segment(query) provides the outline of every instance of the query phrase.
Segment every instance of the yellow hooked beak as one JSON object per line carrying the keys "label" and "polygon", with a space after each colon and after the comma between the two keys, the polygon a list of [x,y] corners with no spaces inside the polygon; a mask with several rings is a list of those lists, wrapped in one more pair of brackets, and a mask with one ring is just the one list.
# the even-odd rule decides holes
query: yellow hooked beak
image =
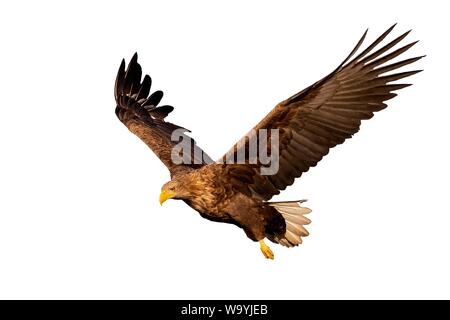
{"label": "yellow hooked beak", "polygon": [[161,206],[166,200],[173,198],[176,195],[175,192],[168,190],[162,190],[160,194],[159,201]]}

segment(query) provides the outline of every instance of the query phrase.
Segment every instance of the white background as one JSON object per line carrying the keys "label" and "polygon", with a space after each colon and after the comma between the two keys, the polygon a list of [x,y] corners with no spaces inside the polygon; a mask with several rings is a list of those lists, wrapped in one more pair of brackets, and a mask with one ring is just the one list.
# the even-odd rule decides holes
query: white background
{"label": "white background", "polygon": [[[277,298],[295,299],[330,298],[450,298],[450,246],[449,173],[448,37],[449,24],[444,1],[347,1],[224,1],[137,1],[109,2],[13,1],[0,4],[0,79],[1,97],[0,130],[0,298]],[[422,40],[405,57],[427,54],[415,67],[426,71],[407,80],[415,84],[388,103],[390,107],[365,124],[354,138],[333,150],[322,162],[275,199],[291,200],[305,197],[313,210],[309,236],[300,247],[288,249],[272,244],[277,259],[265,261],[258,247],[234,226],[209,222],[181,202],[169,201],[161,208],[157,200],[161,185],[169,179],[166,169],[147,147],[118,121],[114,113],[113,84],[122,57],[128,61],[136,50],[145,73],[152,75],[154,87],[166,91],[163,102],[177,107],[168,120],[191,129],[193,137],[214,158],[218,158],[280,101],[311,84],[335,68],[354,46],[366,27],[370,28],[368,40],[372,40],[396,21],[395,36],[413,27],[409,40]]]}

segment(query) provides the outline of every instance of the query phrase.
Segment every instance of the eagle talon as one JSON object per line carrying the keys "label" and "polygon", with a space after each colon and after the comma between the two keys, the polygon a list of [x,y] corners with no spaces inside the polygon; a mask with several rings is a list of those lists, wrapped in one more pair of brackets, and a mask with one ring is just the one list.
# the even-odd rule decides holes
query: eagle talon
{"label": "eagle talon", "polygon": [[264,240],[260,240],[259,242],[260,244],[260,248],[262,252],[265,257],[265,258],[273,260],[274,258],[274,254],[270,248],[270,247],[265,244]]}

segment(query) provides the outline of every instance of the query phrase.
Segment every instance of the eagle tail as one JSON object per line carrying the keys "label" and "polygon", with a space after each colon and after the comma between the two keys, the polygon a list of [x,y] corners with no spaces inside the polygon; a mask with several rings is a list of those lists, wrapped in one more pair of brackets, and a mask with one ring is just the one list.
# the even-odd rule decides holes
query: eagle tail
{"label": "eagle tail", "polygon": [[303,227],[311,222],[305,215],[310,213],[312,210],[308,208],[300,206],[305,200],[299,200],[297,201],[275,202],[270,202],[267,204],[273,207],[282,215],[285,220],[286,224],[286,231],[284,237],[279,239],[275,239],[277,243],[287,247],[291,247],[296,246],[302,243],[302,238],[300,237],[305,237],[309,235],[309,232]]}

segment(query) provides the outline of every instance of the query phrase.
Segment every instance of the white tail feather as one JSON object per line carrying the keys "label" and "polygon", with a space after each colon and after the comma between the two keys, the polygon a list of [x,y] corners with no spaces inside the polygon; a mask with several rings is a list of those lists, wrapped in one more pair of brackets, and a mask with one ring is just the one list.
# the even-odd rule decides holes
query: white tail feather
{"label": "white tail feather", "polygon": [[287,247],[291,247],[296,246],[302,243],[302,237],[305,237],[309,235],[308,231],[303,227],[311,222],[305,215],[310,213],[311,209],[304,207],[302,207],[299,205],[307,200],[298,200],[300,201],[277,202],[273,202],[267,203],[273,207],[282,215],[286,222],[286,232],[284,238],[276,239],[278,243]]}

